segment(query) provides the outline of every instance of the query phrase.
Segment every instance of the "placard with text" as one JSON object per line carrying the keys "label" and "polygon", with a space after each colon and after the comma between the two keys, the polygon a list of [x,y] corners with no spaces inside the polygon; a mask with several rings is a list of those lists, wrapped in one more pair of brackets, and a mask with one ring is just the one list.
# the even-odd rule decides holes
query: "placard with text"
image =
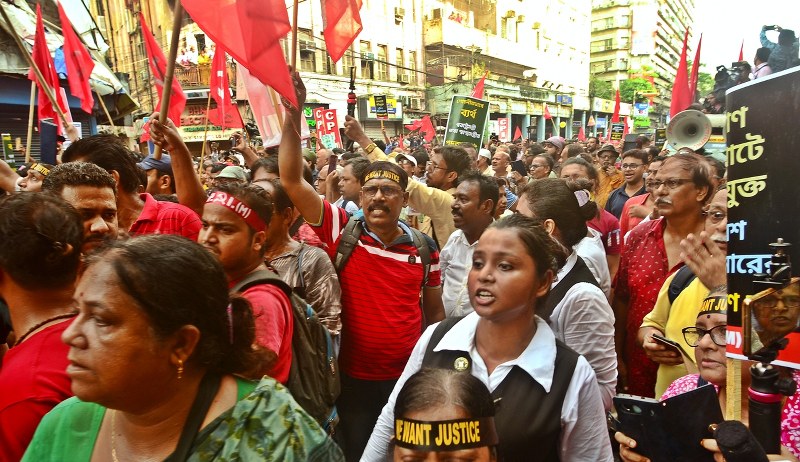
{"label": "placard with text", "polygon": [[336,147],[342,147],[342,142],[337,120],[336,109],[315,108],[313,112],[316,123],[317,131],[317,135],[324,147],[328,149],[332,149]]}
{"label": "placard with text", "polygon": [[478,147],[482,146],[482,140],[487,122],[489,110],[489,102],[484,100],[465,96],[454,96],[451,103],[451,107],[446,130],[444,144],[449,145],[456,145],[463,142],[468,142]]}

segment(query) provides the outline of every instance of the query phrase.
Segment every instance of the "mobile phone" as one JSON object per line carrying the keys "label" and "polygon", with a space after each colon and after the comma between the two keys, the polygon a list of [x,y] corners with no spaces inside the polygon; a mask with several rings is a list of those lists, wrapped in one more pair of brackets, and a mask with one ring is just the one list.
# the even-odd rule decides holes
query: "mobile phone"
{"label": "mobile phone", "polygon": [[681,355],[689,357],[683,350],[679,343],[658,334],[653,333],[651,337],[654,341]]}
{"label": "mobile phone", "polygon": [[515,160],[511,162],[512,171],[516,171],[518,173],[523,177],[527,175],[527,172],[523,161],[521,160]]}
{"label": "mobile phone", "polygon": [[336,167],[338,162],[338,155],[334,154],[330,154],[329,158],[328,169],[329,172],[333,171]]}
{"label": "mobile phone", "polygon": [[232,149],[236,147],[238,144],[238,139],[236,135],[234,135],[229,138],[230,146]]}

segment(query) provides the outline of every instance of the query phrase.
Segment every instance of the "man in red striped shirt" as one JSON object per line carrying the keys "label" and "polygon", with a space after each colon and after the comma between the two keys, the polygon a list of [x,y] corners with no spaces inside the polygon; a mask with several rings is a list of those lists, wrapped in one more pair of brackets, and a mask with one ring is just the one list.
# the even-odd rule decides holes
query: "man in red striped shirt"
{"label": "man in red striped shirt", "polygon": [[[410,228],[399,220],[401,210],[408,202],[408,174],[392,162],[379,161],[370,165],[361,179],[361,205],[364,212],[357,225],[360,229],[359,242],[339,274],[342,291],[342,342],[339,360],[342,371],[342,391],[337,406],[342,420],[337,431],[348,461],[359,459],[377,419],[425,326],[443,319],[444,311],[442,300],[438,250],[432,239],[426,238],[431,256],[428,278],[423,287],[424,270],[420,255],[412,241]],[[297,128],[302,121],[300,111],[288,107],[279,154],[279,166],[282,184],[302,215],[328,247],[331,257],[335,258],[340,239],[349,218],[345,211],[321,199],[311,186],[302,180],[303,160]],[[296,72],[294,77],[300,108],[305,100],[305,88]],[[346,124],[359,124],[352,118]],[[422,291],[422,310],[419,304]]]}

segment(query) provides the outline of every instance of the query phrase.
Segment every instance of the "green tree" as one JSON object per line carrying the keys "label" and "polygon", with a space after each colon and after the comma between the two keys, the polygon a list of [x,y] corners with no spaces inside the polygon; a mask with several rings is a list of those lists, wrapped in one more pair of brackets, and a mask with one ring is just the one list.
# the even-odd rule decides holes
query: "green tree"
{"label": "green tree", "polygon": [[704,72],[698,72],[698,78],[697,91],[700,97],[704,97],[713,90],[715,82],[714,78],[711,74]]}
{"label": "green tree", "polygon": [[634,94],[636,97],[636,102],[643,102],[648,98],[641,95],[644,93],[655,93],[657,90],[650,81],[644,78],[634,78],[621,81],[620,86],[620,99],[624,102],[634,102]]}
{"label": "green tree", "polygon": [[604,99],[612,99],[614,95],[613,87],[610,82],[602,80],[596,77],[592,76],[589,83],[589,97],[596,97]]}

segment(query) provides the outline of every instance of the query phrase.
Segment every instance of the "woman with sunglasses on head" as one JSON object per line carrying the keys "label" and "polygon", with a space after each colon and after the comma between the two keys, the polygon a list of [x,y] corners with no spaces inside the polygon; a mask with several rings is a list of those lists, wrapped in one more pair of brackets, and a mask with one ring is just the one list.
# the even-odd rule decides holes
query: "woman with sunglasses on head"
{"label": "woman with sunglasses on head", "polygon": [[537,461],[582,461],[603,462],[612,460],[610,445],[605,430],[603,403],[594,373],[586,360],[558,340],[546,322],[536,314],[542,309],[559,265],[565,258],[562,246],[551,238],[538,220],[516,214],[491,224],[481,237],[474,252],[472,268],[468,277],[469,298],[475,311],[462,318],[449,318],[427,329],[418,342],[374,429],[362,461],[383,461],[394,429],[394,411],[400,391],[409,378],[423,367],[433,367],[470,373],[486,385],[497,406],[494,418],[499,441],[497,458],[506,462],[530,461],[534,453]]}
{"label": "woman with sunglasses on head", "polygon": [[[720,406],[724,416],[727,403],[727,368],[726,345],[727,309],[727,293],[718,291],[710,294],[703,302],[694,326],[682,328],[682,336],[688,345],[695,348],[695,355],[699,374],[690,374],[676,380],[670,385],[662,396],[662,400],[693,390],[709,383],[714,385],[718,393]],[[800,397],[796,394],[787,400],[782,413],[781,434],[782,452],[783,460],[795,460],[800,454]],[[648,458],[636,453],[636,441],[621,432],[616,432],[615,439],[620,445],[620,457],[625,462],[649,462]],[[741,421],[747,425],[749,418],[747,400],[742,400]],[[707,449],[718,454],[716,441],[704,438],[701,443]],[[742,373],[742,390],[748,389],[750,383],[750,373]],[[794,381],[800,385],[800,375],[796,370],[793,374]],[[745,362],[742,369],[746,369],[751,363]],[[723,460],[719,453],[715,460]]]}

